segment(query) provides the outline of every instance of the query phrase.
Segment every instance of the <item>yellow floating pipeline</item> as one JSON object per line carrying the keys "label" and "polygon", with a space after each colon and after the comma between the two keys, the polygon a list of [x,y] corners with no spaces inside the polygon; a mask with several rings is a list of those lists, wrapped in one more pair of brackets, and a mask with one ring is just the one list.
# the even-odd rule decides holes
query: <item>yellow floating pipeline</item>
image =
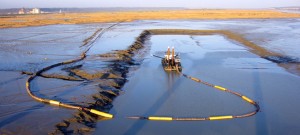
{"label": "yellow floating pipeline", "polygon": [[84,108],[79,106],[71,105],[63,103],[59,101],[53,100],[51,100],[40,98],[34,95],[31,91],[30,87],[30,85],[31,87],[30,82],[36,77],[38,76],[35,74],[33,76],[29,77],[27,81],[26,82],[26,89],[28,94],[34,99],[41,102],[48,103],[52,105],[54,105],[68,108],[80,110],[87,111],[89,112],[97,115],[100,116],[107,118],[113,118],[113,115],[108,113],[103,112],[93,109]]}
{"label": "yellow floating pipeline", "polygon": [[126,118],[133,119],[146,120],[165,121],[199,121],[218,120],[227,120],[237,118],[243,118],[252,116],[256,114],[260,109],[259,105],[254,101],[247,97],[242,95],[241,94],[230,90],[221,86],[211,84],[207,82],[201,80],[194,77],[189,76],[180,72],[177,72],[181,75],[182,75],[187,78],[196,82],[201,83],[210,87],[235,95],[241,98],[249,103],[253,104],[256,108],[257,109],[253,111],[245,114],[237,115],[229,115],[219,116],[201,117],[166,117],[168,116],[162,117],[154,116],[146,117],[142,117],[136,116],[132,117],[128,117]]}
{"label": "yellow floating pipeline", "polygon": [[189,118],[185,117],[186,118],[181,118],[165,117],[167,116],[163,117],[156,116],[142,117],[126,117],[129,119],[138,119],[143,120],[160,121],[199,121],[216,120],[227,120],[235,118],[239,118],[235,116],[227,115],[229,116],[212,116],[204,118],[198,117],[193,118]]}
{"label": "yellow floating pipeline", "polygon": [[100,116],[107,118],[113,118],[113,115],[108,113],[103,112],[93,109],[84,108],[84,107],[67,104],[60,102],[61,101],[52,100],[41,98],[33,94],[31,90],[31,86],[30,84],[32,80],[36,78],[36,77],[44,72],[56,67],[63,65],[64,65],[80,61],[86,58],[86,54],[89,50],[91,47],[91,46],[85,50],[80,56],[79,58],[62,62],[58,63],[45,67],[29,77],[26,82],[26,90],[29,95],[34,99],[40,102],[47,103],[53,105],[59,106],[67,108],[80,110],[89,112],[97,115]]}
{"label": "yellow floating pipeline", "polygon": [[209,120],[221,120],[225,119],[240,118],[248,117],[256,114],[260,109],[259,105],[256,102],[249,98],[245,96],[244,96],[241,94],[240,93],[229,90],[228,89],[221,86],[211,84],[207,82],[202,81],[198,81],[196,80],[201,80],[181,73],[183,76],[194,81],[201,83],[208,86],[212,87],[216,89],[221,90],[225,92],[227,92],[237,96],[241,98],[249,103],[253,104],[256,108],[256,110],[255,111],[240,115],[230,116],[213,116],[206,119]]}

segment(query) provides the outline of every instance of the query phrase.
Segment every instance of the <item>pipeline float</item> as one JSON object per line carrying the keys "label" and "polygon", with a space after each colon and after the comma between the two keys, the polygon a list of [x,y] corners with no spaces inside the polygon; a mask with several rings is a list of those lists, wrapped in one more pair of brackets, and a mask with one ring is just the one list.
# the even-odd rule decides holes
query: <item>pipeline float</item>
{"label": "pipeline float", "polygon": [[217,116],[201,117],[180,117],[160,116],[146,116],[148,117],[142,116],[132,116],[126,118],[133,119],[151,120],[158,121],[198,121],[219,120],[225,120],[237,118],[243,118],[252,116],[259,112],[260,108],[260,107],[257,102],[256,102],[248,97],[237,92],[235,92],[224,87],[217,85],[212,84],[199,79],[182,73],[182,68],[180,62],[179,56],[176,57],[174,47],[172,49],[172,53],[170,56],[170,49],[168,46],[165,57],[155,56],[154,54],[154,56],[162,59],[162,65],[165,71],[170,72],[176,72],[186,78],[191,80],[205,85],[224,92],[227,92],[236,96],[240,97],[240,98],[248,103],[252,104],[256,109],[250,112],[244,114],[234,115],[221,115]]}

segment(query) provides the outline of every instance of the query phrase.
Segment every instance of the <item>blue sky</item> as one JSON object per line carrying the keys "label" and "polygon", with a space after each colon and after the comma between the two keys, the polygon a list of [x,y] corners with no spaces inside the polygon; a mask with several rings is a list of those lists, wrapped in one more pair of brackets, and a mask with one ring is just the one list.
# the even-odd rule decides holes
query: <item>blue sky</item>
{"label": "blue sky", "polygon": [[198,8],[266,8],[273,7],[296,6],[300,6],[300,0],[0,0],[0,8],[5,8],[36,7],[40,7],[38,8],[47,7],[177,7]]}

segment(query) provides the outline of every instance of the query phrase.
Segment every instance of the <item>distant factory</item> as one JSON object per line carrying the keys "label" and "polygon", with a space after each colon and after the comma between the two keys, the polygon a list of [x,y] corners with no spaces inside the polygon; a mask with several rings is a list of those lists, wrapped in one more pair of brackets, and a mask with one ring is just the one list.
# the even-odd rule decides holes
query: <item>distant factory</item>
{"label": "distant factory", "polygon": [[38,14],[42,13],[40,9],[38,8],[34,8],[28,13],[34,14]]}
{"label": "distant factory", "polygon": [[21,8],[18,12],[18,14],[25,14],[26,12],[25,8]]}
{"label": "distant factory", "polygon": [[38,8],[34,8],[30,10],[26,10],[25,8],[21,8],[18,12],[18,14],[36,14],[47,13],[42,11]]}

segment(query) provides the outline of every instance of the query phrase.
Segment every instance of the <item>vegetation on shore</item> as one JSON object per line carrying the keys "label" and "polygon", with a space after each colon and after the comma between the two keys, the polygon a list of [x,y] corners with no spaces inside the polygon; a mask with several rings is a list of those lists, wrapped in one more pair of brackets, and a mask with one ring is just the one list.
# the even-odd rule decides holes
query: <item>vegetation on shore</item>
{"label": "vegetation on shore", "polygon": [[47,14],[25,15],[11,15],[3,17],[0,17],[0,28],[24,27],[31,26],[36,26],[58,24],[79,24],[90,23],[113,22],[127,22],[137,20],[164,20],[187,19],[257,19],[280,18],[300,18],[300,14],[292,13],[285,13],[273,10],[161,10],[159,11],[134,11],[112,12],[105,12],[83,13],[73,13],[51,14]]}

